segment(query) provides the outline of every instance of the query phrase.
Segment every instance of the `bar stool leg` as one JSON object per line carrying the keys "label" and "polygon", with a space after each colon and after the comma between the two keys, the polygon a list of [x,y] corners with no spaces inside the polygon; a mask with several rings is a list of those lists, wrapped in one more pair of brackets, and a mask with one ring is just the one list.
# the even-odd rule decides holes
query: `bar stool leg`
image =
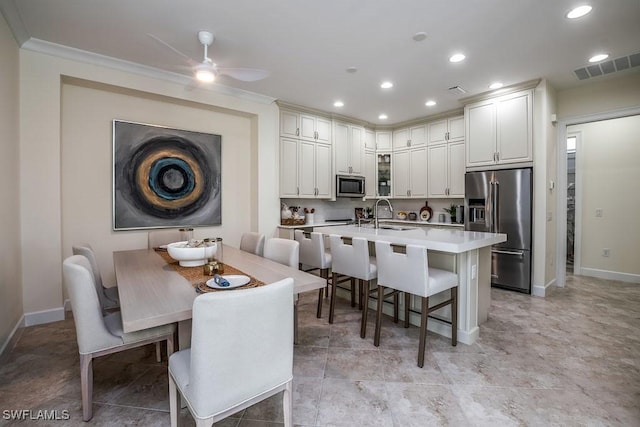
{"label": "bar stool leg", "polygon": [[[355,307],[355,295],[356,291],[355,286],[355,279],[353,278],[350,279],[351,291],[351,307]],[[331,288],[335,291],[335,287]]]}
{"label": "bar stool leg", "polygon": [[394,294],[393,298],[394,310],[394,323],[398,323],[399,317],[399,292],[396,291]]}
{"label": "bar stool leg", "polygon": [[318,291],[318,295],[317,312],[317,318],[321,318],[322,316],[322,309],[324,288],[320,288]]}
{"label": "bar stool leg", "polygon": [[374,346],[378,347],[380,342],[381,323],[382,317],[382,312],[384,293],[384,287],[378,284],[377,301],[377,307],[376,322],[374,340]]}
{"label": "bar stool leg", "polygon": [[336,288],[337,279],[337,275],[334,271],[334,273],[332,273],[332,284],[331,295],[330,304],[329,323],[331,324],[333,323],[334,315],[335,304]]}
{"label": "bar stool leg", "polygon": [[361,288],[362,294],[361,302],[363,303],[363,309],[361,321],[361,338],[365,338],[366,336],[367,323],[368,313],[368,302],[370,282],[369,280],[361,280],[361,284],[362,284]]}
{"label": "bar stool leg", "polygon": [[426,339],[427,323],[429,303],[429,297],[422,297],[421,323],[420,335],[419,342],[418,367],[422,368],[424,364],[424,360]]}
{"label": "bar stool leg", "polygon": [[458,302],[458,286],[451,288],[451,293],[452,305],[451,309],[452,325],[452,346],[457,346],[457,336]]}
{"label": "bar stool leg", "polygon": [[410,300],[411,296],[408,292],[404,292],[404,301],[405,299],[404,306],[404,326],[405,328],[409,328],[409,324],[410,318],[409,320],[410,310]]}

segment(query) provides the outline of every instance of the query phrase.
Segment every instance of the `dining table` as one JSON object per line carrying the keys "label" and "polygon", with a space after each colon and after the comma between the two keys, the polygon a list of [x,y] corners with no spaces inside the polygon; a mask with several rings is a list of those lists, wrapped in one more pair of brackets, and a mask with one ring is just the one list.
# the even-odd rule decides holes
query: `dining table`
{"label": "dining table", "polygon": [[[122,318],[123,332],[129,333],[157,326],[174,323],[178,323],[178,341],[180,349],[188,348],[190,344],[190,336],[193,300],[202,292],[193,283],[177,271],[176,264],[155,249],[114,251],[113,258],[120,302],[120,310]],[[321,289],[326,286],[326,279],[276,262],[225,244],[223,246],[224,264],[242,272],[267,285],[289,277],[294,280],[294,294]],[[197,274],[202,273],[201,282],[212,278],[204,274],[204,268],[200,267],[192,267]],[[233,289],[215,291],[218,292],[233,292]]]}

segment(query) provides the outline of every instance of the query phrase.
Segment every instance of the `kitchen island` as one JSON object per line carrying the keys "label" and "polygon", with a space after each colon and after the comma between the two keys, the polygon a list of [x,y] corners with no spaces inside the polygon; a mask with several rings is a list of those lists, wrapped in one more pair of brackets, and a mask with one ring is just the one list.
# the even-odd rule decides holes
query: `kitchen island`
{"label": "kitchen island", "polygon": [[[356,225],[321,227],[315,227],[314,231],[320,232],[326,235],[335,234],[347,238],[360,237],[372,242],[380,240],[399,245],[419,245],[427,248],[430,266],[444,269],[455,272],[459,277],[458,300],[458,341],[467,344],[472,344],[479,336],[479,325],[487,319],[490,302],[491,280],[491,246],[506,241],[507,236],[503,234],[464,231],[459,229],[421,228],[408,227],[388,224],[382,224],[377,230],[370,225],[360,227]],[[446,307],[436,312],[444,321],[437,319],[429,320],[429,330],[450,337],[450,326],[446,322],[450,317],[450,309]],[[411,323],[419,325],[419,316],[416,314],[410,319]],[[435,296],[432,304],[439,303]]]}

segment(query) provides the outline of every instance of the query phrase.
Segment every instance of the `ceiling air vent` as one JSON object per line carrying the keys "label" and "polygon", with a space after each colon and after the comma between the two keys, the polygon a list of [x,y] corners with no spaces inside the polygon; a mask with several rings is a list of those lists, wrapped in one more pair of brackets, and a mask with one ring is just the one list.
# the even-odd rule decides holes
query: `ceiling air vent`
{"label": "ceiling air vent", "polygon": [[574,70],[575,75],[577,76],[579,80],[583,80],[594,77],[605,75],[635,67],[640,66],[640,53],[630,55],[621,57],[596,64],[587,66]]}
{"label": "ceiling air vent", "polygon": [[466,90],[465,90],[461,87],[457,85],[449,88],[448,89],[449,93],[453,95],[461,95],[466,93]]}

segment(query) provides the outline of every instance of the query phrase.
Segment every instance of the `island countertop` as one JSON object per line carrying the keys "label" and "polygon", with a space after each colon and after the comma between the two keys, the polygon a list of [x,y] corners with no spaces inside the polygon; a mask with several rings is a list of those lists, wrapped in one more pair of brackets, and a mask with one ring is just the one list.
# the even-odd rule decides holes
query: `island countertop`
{"label": "island countertop", "polygon": [[335,234],[350,238],[361,237],[371,241],[381,240],[396,244],[408,245],[407,244],[424,246],[428,249],[452,253],[462,253],[504,242],[507,238],[506,234],[465,231],[457,229],[446,229],[426,227],[419,227],[401,230],[385,228],[376,229],[369,225],[359,227],[355,225],[320,227],[313,230],[326,234]]}

